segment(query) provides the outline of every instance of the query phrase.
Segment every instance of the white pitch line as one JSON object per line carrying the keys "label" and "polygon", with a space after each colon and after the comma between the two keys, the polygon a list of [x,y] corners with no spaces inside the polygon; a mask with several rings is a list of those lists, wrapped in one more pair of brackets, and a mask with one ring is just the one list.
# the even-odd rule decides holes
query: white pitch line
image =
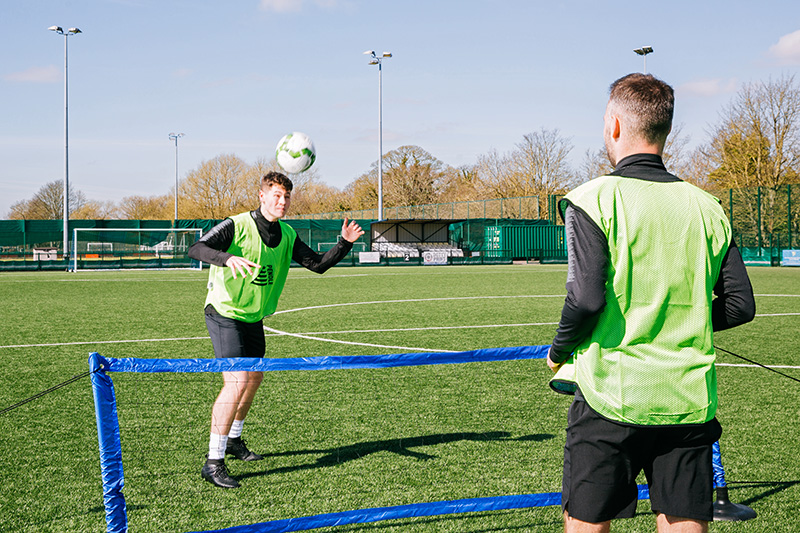
{"label": "white pitch line", "polygon": [[329,339],[300,334],[291,333],[278,330],[265,326],[264,329],[280,335],[284,335],[304,339],[333,343],[352,345],[404,350],[428,352],[443,352],[456,353],[452,350],[432,349],[409,347],[385,345],[344,341],[333,339]]}
{"label": "white pitch line", "polygon": [[[755,368],[760,368],[761,365],[748,364],[740,363],[716,363],[716,366],[736,367]],[[787,369],[800,370],[800,366],[782,365],[764,365],[765,367],[775,369]]]}
{"label": "white pitch line", "polygon": [[157,342],[185,341],[190,340],[202,340],[211,338],[207,336],[205,337],[192,337],[174,338],[152,339],[109,340],[103,341],[82,341],[72,342],[50,343],[19,345],[4,345],[0,346],[0,349],[11,348],[53,347],[62,346],[87,345],[100,344],[111,344],[134,343]]}
{"label": "white pitch line", "polygon": [[321,305],[290,309],[281,311],[277,311],[271,316],[293,312],[334,307],[339,307],[382,304],[405,303],[440,301],[468,300],[483,299],[501,299],[524,298],[564,298],[564,295],[522,295],[500,296],[479,296],[457,297],[433,298],[404,299],[398,300],[371,301],[363,302],[351,302]]}
{"label": "white pitch line", "polygon": [[144,282],[148,283],[161,282],[182,282],[201,283],[207,281],[204,279],[189,279],[185,278],[165,279],[106,279],[67,278],[63,279],[0,279],[0,283],[35,283],[68,282],[103,283],[132,282]]}
{"label": "white pitch line", "polygon": [[414,331],[444,330],[459,329],[497,328],[510,327],[548,326],[558,325],[558,322],[542,322],[540,323],[501,324],[483,325],[472,325],[450,326],[403,328],[372,329],[358,330],[319,331],[315,332],[305,332],[301,335],[315,335],[338,334],[371,333]]}
{"label": "white pitch line", "polygon": [[[377,304],[464,300],[485,299],[536,298],[563,298],[563,295],[512,295],[510,296],[480,296],[395,300],[341,303],[290,309],[274,313],[274,315],[300,311],[336,307]],[[404,328],[319,332],[313,332],[302,334],[292,334],[275,329],[275,335],[299,336],[310,339],[309,335],[360,333],[375,333],[386,332],[481,328],[507,327],[546,326],[558,325],[558,322],[544,322],[540,323],[531,323],[499,325],[447,326],[420,328]],[[207,340],[207,337],[192,337],[149,339],[114,340],[98,341],[84,341],[53,343],[6,345],[0,345],[0,349],[17,348],[50,347],[102,344],[111,344],[182,341],[195,340]],[[445,351],[435,350],[356,343],[318,338],[316,340],[346,344],[426,351]],[[757,314],[756,317],[800,316],[800,313],[774,313],[772,314]],[[755,294],[760,297],[800,297],[800,295],[789,295]]]}
{"label": "white pitch line", "polygon": [[[363,277],[367,276],[371,277],[384,276],[411,276],[424,274],[426,277],[440,275],[452,275],[452,272],[438,271],[431,271],[431,266],[425,266],[419,267],[425,271],[415,267],[403,266],[404,272],[378,272],[347,274],[333,274],[327,273],[323,276],[317,275],[302,271],[295,273],[291,273],[293,281],[302,279],[311,280],[322,280],[330,278]],[[555,272],[567,272],[567,269],[562,267],[541,269],[538,272],[531,270],[529,266],[512,267],[508,266],[495,267],[491,266],[484,266],[487,268],[479,270],[474,268],[465,267],[459,274],[470,275],[484,275],[489,271],[495,270],[502,273],[506,273],[512,270],[519,272],[527,272],[541,274],[545,274]]]}
{"label": "white pitch line", "polygon": [[[557,322],[544,322],[542,323],[512,324],[457,326],[424,327],[412,328],[395,328],[360,330],[349,330],[306,332],[300,333],[297,335],[351,334],[358,333],[376,333],[389,332],[412,331],[487,328],[542,326],[550,326],[557,325]],[[0,349],[11,348],[26,348],[105,344],[141,343],[156,342],[165,342],[199,340],[207,340],[211,337],[191,337],[148,339],[112,340],[100,341],[86,341],[16,345],[0,345]],[[274,330],[278,333],[269,334],[277,336],[290,334],[276,330]]]}

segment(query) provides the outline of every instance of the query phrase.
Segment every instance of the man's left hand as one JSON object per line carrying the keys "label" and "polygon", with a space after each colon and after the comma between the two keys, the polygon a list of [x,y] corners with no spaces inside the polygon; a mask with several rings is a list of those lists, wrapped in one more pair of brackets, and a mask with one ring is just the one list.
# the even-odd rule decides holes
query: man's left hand
{"label": "man's left hand", "polygon": [[557,363],[553,362],[551,358],[552,350],[552,346],[551,346],[548,352],[547,359],[547,363],[551,370],[555,373],[560,369],[563,364],[563,362],[561,363]]}
{"label": "man's left hand", "polygon": [[359,225],[354,221],[350,221],[348,224],[348,220],[346,217],[343,222],[341,234],[343,238],[349,242],[353,243],[354,242],[365,233]]}

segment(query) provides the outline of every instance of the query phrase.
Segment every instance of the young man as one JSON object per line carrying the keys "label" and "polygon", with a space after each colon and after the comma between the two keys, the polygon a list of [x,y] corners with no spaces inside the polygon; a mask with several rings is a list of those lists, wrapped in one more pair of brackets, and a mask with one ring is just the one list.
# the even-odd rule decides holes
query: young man
{"label": "young man", "polygon": [[635,513],[637,499],[636,476],[644,470],[659,531],[703,532],[713,517],[712,445],[722,433],[716,418],[717,394],[713,332],[753,320],[755,309],[752,287],[724,212],[716,198],[668,173],[662,162],[663,149],[672,124],[674,99],[672,87],[650,75],[632,74],[613,82],[604,119],[604,141],[614,172],[586,183],[567,194],[560,206],[565,221],[568,249],[567,293],[559,326],[548,356],[548,365],[557,372],[574,353],[576,396],[569,410],[562,491],[565,531],[608,532],[611,519],[629,517]]}
{"label": "young man", "polygon": [[[262,178],[258,195],[260,208],[228,218],[213,228],[188,250],[188,256],[211,264],[205,310],[205,318],[216,358],[245,357],[265,357],[263,318],[273,313],[276,309],[292,260],[310,270],[321,274],[344,258],[352,248],[352,243],[365,233],[357,223],[344,220],[339,242],[321,257],[299,239],[292,227],[280,220],[290,208],[292,182],[280,172],[270,172]],[[208,458],[201,471],[202,478],[221,488],[235,488],[240,484],[229,475],[224,460],[226,454],[245,461],[262,460],[262,456],[250,451],[241,437],[243,423],[262,380],[262,372],[233,371],[223,373],[223,387],[213,406]]]}

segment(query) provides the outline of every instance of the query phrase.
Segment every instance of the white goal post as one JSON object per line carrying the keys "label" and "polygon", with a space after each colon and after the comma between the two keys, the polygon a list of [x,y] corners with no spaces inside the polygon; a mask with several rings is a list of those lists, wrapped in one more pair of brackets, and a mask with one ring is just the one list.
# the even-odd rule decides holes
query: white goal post
{"label": "white goal post", "polygon": [[[324,253],[335,246],[338,242],[317,242],[317,253]],[[355,253],[365,251],[367,251],[367,244],[360,241],[355,241],[353,245],[351,253]]]}
{"label": "white goal post", "polygon": [[201,228],[73,228],[71,271],[122,269],[202,269],[202,263],[189,257],[186,253],[192,244],[199,240],[203,233]]}

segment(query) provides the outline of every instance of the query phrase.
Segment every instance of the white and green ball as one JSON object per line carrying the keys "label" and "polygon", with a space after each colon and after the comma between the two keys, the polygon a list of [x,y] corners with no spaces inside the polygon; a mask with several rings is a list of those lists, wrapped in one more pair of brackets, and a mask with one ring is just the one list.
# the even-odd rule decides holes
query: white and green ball
{"label": "white and green ball", "polygon": [[297,174],[305,171],[313,165],[316,157],[315,148],[313,142],[306,134],[299,132],[294,132],[286,135],[279,141],[276,151],[276,159],[278,164],[289,174]]}

